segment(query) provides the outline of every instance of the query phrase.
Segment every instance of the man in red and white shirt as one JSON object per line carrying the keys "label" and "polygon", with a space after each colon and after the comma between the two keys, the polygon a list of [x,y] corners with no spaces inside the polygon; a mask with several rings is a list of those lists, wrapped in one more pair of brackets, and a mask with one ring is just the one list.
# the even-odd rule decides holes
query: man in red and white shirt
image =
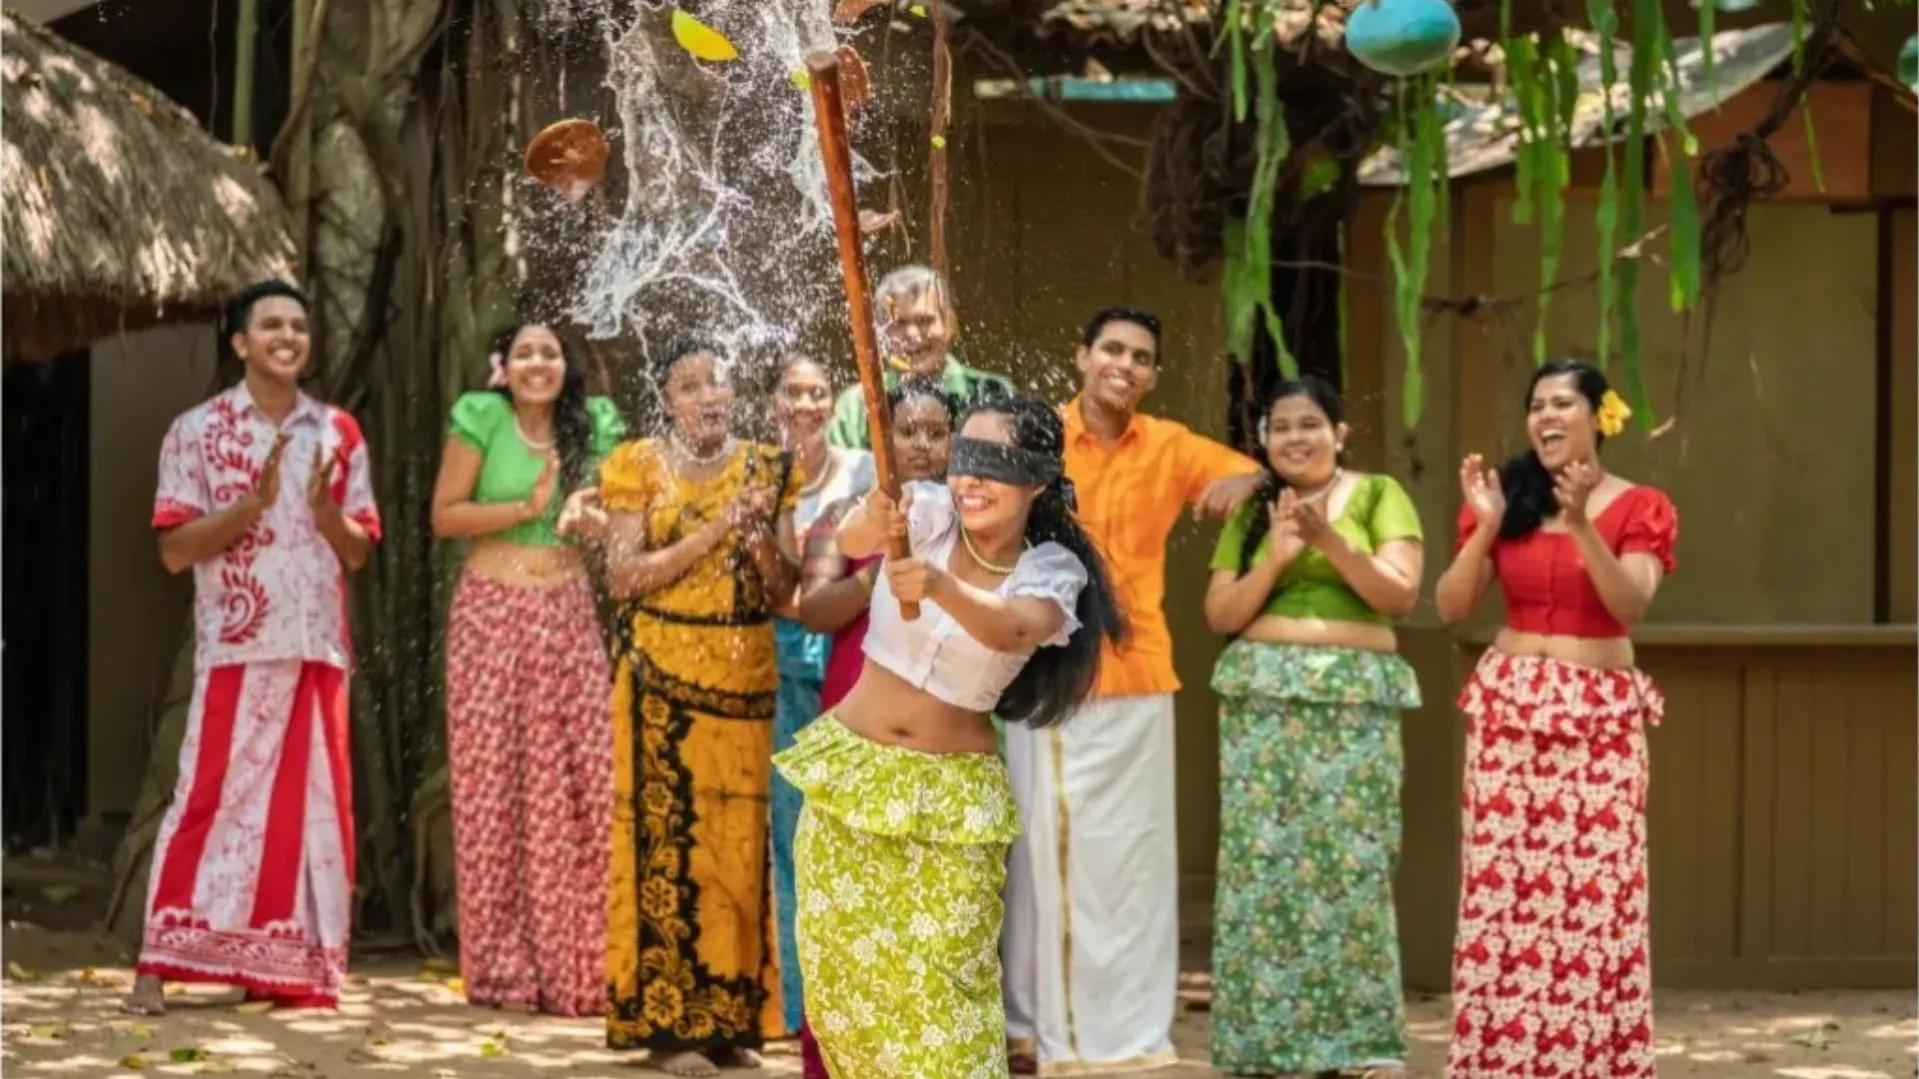
{"label": "man in red and white shirt", "polygon": [[163,1012],[163,979],[230,984],[282,1006],[336,1005],[345,965],[353,893],[354,845],[347,716],[347,674],[351,657],[344,573],[362,567],[380,534],[366,445],[354,417],[302,393],[297,381],[310,356],[306,298],[289,284],[268,281],[245,290],[226,310],[231,346],[246,366],[243,381],[176,418],[161,449],[153,523],[166,569],[194,572],[195,681],[178,781],[155,845],[138,979],[125,1007],[145,1015]]}

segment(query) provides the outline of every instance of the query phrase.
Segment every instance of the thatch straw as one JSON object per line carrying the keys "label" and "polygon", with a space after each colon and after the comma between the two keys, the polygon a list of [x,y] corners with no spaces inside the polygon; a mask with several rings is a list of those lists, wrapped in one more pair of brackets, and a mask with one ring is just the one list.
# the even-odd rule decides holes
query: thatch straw
{"label": "thatch straw", "polygon": [[128,73],[13,12],[0,12],[0,75],[5,79],[0,114],[5,146],[0,152],[0,229],[4,229],[4,353],[7,358],[42,358],[129,330],[204,316],[237,289],[262,278],[291,276],[294,252],[287,209],[257,167],[208,135],[189,112]]}

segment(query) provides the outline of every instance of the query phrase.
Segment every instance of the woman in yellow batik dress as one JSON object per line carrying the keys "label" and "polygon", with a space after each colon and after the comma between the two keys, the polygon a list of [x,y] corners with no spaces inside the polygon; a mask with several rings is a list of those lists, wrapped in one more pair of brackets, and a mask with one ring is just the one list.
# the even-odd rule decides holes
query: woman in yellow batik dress
{"label": "woman in yellow batik dress", "polygon": [[649,1049],[648,1065],[675,1075],[713,1075],[719,1067],[756,1067],[765,1038],[785,1036],[770,918],[768,818],[777,673],[771,607],[796,588],[797,562],[792,519],[801,480],[789,456],[773,447],[732,438],[733,394],[717,349],[684,342],[669,348],[652,372],[669,420],[666,437],[622,444],[602,464],[601,495],[609,515],[608,576],[619,610],[612,696],[615,795],[608,923],[608,1045],[616,1049]]}

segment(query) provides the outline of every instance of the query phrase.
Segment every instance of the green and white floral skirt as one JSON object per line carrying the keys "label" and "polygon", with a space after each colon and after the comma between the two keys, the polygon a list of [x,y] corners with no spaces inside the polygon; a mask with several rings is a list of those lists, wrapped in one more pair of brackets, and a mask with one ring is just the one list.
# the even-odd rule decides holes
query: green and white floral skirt
{"label": "green and white floral skirt", "polygon": [[1401,1063],[1405,1057],[1403,992],[1392,885],[1400,844],[1403,758],[1398,711],[1421,703],[1414,670],[1399,656],[1332,647],[1277,645],[1238,641],[1225,649],[1211,683],[1222,699],[1220,727],[1222,800],[1213,948],[1212,1058],[1216,1069],[1239,1075],[1304,1074]]}
{"label": "green and white floral skirt", "polygon": [[837,1079],[999,1079],[1008,1075],[999,952],[1006,854],[1020,827],[1003,759],[991,754],[930,754],[872,742],[851,732],[828,713],[801,731],[794,746],[774,756],[775,766],[806,798],[794,844],[799,905],[796,932],[806,992],[805,1010],[829,1071]]}

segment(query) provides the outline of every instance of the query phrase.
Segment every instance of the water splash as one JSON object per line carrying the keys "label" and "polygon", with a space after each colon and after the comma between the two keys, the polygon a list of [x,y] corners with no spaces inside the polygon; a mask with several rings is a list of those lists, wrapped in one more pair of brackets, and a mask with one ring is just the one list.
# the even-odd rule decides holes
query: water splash
{"label": "water splash", "polygon": [[[825,5],[816,0],[714,0],[701,6],[700,18],[737,44],[738,61],[703,65],[681,49],[670,33],[671,6],[642,3],[624,26],[605,19],[610,87],[617,97],[626,185],[625,201],[592,260],[573,315],[598,339],[629,335],[647,348],[676,333],[694,333],[714,341],[734,360],[794,344],[803,328],[844,310],[832,244],[832,220],[809,96],[792,79],[810,52],[832,49],[838,42]],[[856,176],[873,179],[874,170],[856,158]],[[567,0],[570,13],[584,0]]]}

